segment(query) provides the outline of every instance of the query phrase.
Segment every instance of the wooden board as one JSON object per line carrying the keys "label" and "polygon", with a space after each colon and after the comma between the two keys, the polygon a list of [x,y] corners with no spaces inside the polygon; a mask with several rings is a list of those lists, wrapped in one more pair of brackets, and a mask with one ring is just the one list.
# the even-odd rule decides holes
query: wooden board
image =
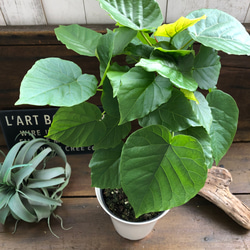
{"label": "wooden board", "polygon": [[84,5],[84,1],[80,0],[69,1],[67,0],[44,0],[42,1],[43,5],[44,11],[46,15],[47,22],[49,25],[53,24],[70,24],[74,23],[81,24],[85,24],[86,22],[85,12]]}
{"label": "wooden board", "polygon": [[[114,23],[105,11],[100,8],[98,1],[92,0],[45,0],[0,0],[0,4],[5,21],[0,16],[0,25],[26,25],[30,24],[34,25],[45,24],[47,19],[48,24],[79,23],[97,24],[110,23]],[[173,22],[181,16],[184,16],[191,11],[202,8],[218,8],[234,16],[242,22],[250,22],[249,1],[247,0],[223,0],[219,1],[215,0],[157,0],[160,6],[165,22]]]}
{"label": "wooden board", "polygon": [[[245,20],[246,23],[250,23],[250,9],[249,7]],[[250,3],[249,2],[249,4],[250,4]]]}
{"label": "wooden board", "polygon": [[6,23],[8,25],[42,25],[47,24],[46,19],[41,2],[40,0],[23,0],[13,1],[5,0],[1,0],[0,3],[0,7]]}
{"label": "wooden board", "polygon": [[0,13],[0,26],[5,26],[6,24],[6,23],[3,16],[1,10]]}
{"label": "wooden board", "polygon": [[218,9],[223,11],[233,16],[239,20],[241,22],[249,22],[246,18],[246,17],[249,12],[249,0],[243,0],[239,1],[231,0],[219,0],[221,1],[213,0],[194,0],[190,1],[186,0],[168,0],[167,17],[166,22],[173,22],[177,20],[180,16],[185,16],[191,12],[192,11],[203,8],[209,8]]}
{"label": "wooden board", "polygon": [[169,0],[156,0],[158,3],[161,9],[162,14],[164,22],[163,20],[164,24],[166,21],[166,15],[167,11],[168,3]]}
{"label": "wooden board", "polygon": [[[30,224],[22,222],[18,223],[17,232],[12,234],[15,222],[10,218],[5,226],[0,225],[0,248],[5,250],[20,249],[44,249],[94,249],[165,249],[173,250],[178,249],[246,249],[250,244],[250,232],[240,227],[219,209],[201,197],[197,196],[185,205],[173,209],[155,225],[154,229],[149,236],[142,240],[138,241],[129,241],[122,238],[116,233],[109,217],[102,209],[95,198],[63,198],[63,206],[56,210],[56,214],[62,217],[65,228],[73,227],[69,230],[65,231],[61,229],[59,221],[52,219],[51,228],[60,238],[58,239],[51,235],[45,220],[38,223]],[[250,196],[238,196],[248,205],[250,205]]]}
{"label": "wooden board", "polygon": [[84,3],[85,3],[85,7],[86,19],[87,24],[104,24],[102,23],[109,24],[115,24],[115,21],[110,18],[107,12],[100,8],[99,2],[97,1],[89,0],[85,0]]}

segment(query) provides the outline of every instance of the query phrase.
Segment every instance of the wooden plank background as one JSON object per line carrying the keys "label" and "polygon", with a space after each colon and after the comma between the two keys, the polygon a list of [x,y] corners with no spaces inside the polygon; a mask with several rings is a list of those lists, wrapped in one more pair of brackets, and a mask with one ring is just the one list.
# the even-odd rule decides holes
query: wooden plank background
{"label": "wooden plank background", "polygon": [[[94,0],[35,0],[0,0],[0,26],[9,25],[44,25],[77,23],[80,24],[93,24],[114,23],[107,14],[107,13],[100,8],[98,1]],[[167,0],[157,0],[161,8],[165,22],[173,22],[181,16],[187,14],[191,11],[202,8],[216,8],[224,11],[232,15],[243,23],[250,23],[250,0]]]}

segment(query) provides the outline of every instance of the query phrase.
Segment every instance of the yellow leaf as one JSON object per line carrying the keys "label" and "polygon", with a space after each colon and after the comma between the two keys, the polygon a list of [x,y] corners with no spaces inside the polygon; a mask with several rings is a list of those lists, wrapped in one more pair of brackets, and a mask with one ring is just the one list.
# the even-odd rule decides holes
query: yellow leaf
{"label": "yellow leaf", "polygon": [[180,17],[176,22],[169,24],[163,24],[163,25],[158,27],[158,28],[154,34],[154,36],[161,36],[168,37],[172,37],[189,27],[193,25],[202,19],[206,19],[206,17],[204,14],[202,17],[194,19],[189,19],[184,17]]}
{"label": "yellow leaf", "polygon": [[187,99],[192,100],[196,102],[196,104],[199,104],[199,102],[192,91],[189,91],[184,89],[180,89],[183,94],[184,94]]}

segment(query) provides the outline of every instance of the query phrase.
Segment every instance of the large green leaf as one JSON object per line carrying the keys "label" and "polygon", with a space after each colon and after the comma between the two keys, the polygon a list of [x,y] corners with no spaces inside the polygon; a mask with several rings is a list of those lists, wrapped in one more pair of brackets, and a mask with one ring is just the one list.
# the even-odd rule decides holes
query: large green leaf
{"label": "large green leaf", "polygon": [[153,47],[145,44],[139,44],[133,43],[131,42],[125,49],[125,54],[128,55],[126,59],[127,63],[129,64],[133,64],[138,62],[141,58],[145,58],[149,59],[151,54],[154,49]]}
{"label": "large green leaf", "polygon": [[152,30],[156,28],[163,23],[163,19],[160,8],[158,4],[155,0],[99,0],[101,8],[107,11],[114,20],[120,24],[135,30]]}
{"label": "large green leaf", "polygon": [[78,53],[78,54],[88,56],[95,56],[95,51],[99,40],[102,35],[99,33],[93,30],[80,26],[76,24],[71,24],[73,25],[64,26],[60,26],[54,30],[58,40],[65,44],[68,49],[71,49]]}
{"label": "large green leaf", "polygon": [[215,9],[203,9],[192,12],[186,18],[196,18],[206,14],[207,18],[204,20],[202,20],[193,26],[188,28],[191,36],[194,40],[199,42],[208,47],[211,47],[217,50],[221,50],[229,54],[244,55],[250,55],[250,37],[248,33],[245,29],[243,25],[235,18],[228,14],[222,11]]}
{"label": "large green leaf", "polygon": [[23,104],[41,105],[64,106],[72,106],[87,100],[96,93],[97,85],[97,78],[93,75],[83,74],[79,66],[72,62],[58,58],[45,58],[37,61],[25,76],[21,84],[20,91],[20,97],[16,104],[16,105]]}
{"label": "large green leaf", "polygon": [[95,151],[91,159],[89,166],[91,169],[91,174],[92,186],[102,188],[118,188],[121,186],[120,183],[120,176],[119,169],[120,157],[123,145],[122,141],[119,145],[114,148],[106,149],[100,149]]}
{"label": "large green leaf", "polygon": [[179,134],[183,134],[195,137],[199,142],[201,145],[202,146],[206,161],[207,168],[211,168],[213,164],[214,161],[213,160],[212,150],[211,143],[211,139],[209,135],[206,130],[202,127],[189,127],[187,130],[179,132],[181,133]]}
{"label": "large green leaf", "polygon": [[120,117],[119,110],[118,102],[116,97],[113,97],[113,89],[108,78],[106,77],[103,83],[103,90],[101,98],[101,100],[103,108],[107,114],[108,114],[115,117]]}
{"label": "large green leaf", "polygon": [[97,56],[100,62],[100,75],[102,79],[103,75],[105,78],[105,75],[110,65],[110,62],[112,58],[114,48],[115,34],[115,33],[109,30],[107,30],[107,33],[100,38],[98,43],[96,52],[97,54]]}
{"label": "large green leaf", "polygon": [[106,114],[103,120],[103,121],[106,126],[106,132],[104,135],[98,143],[94,145],[94,150],[100,149],[101,148],[105,149],[110,148],[112,148],[120,144],[121,140],[127,136],[131,129],[131,125],[130,123],[126,123],[121,125],[118,125],[119,121],[119,117],[113,117],[107,114]]}
{"label": "large green leaf", "polygon": [[144,68],[146,71],[159,73],[160,75],[166,78],[169,78],[172,83],[177,87],[191,91],[195,91],[197,89],[198,85],[194,79],[188,74],[183,74],[178,66],[173,62],[167,61],[163,59],[141,59],[136,65],[136,66],[140,66]]}
{"label": "large green leaf", "polygon": [[[120,124],[125,123],[144,116],[153,111],[163,103],[164,103],[171,97],[172,85],[170,81],[166,78],[159,76],[155,76],[154,72],[148,72],[140,67],[134,67],[128,72],[124,74],[121,78],[122,83],[117,94],[119,104],[119,108],[121,117]],[[128,100],[132,100],[129,103]]]}
{"label": "large green leaf", "polygon": [[211,110],[206,99],[203,95],[203,94],[197,91],[194,94],[196,98],[198,101],[198,103],[194,101],[192,101],[190,102],[193,110],[196,115],[196,116],[200,123],[206,130],[209,134],[210,130],[210,128],[212,124],[213,116],[212,118]]}
{"label": "large green leaf", "polygon": [[64,107],[59,109],[54,116],[53,121],[49,130],[47,137],[60,142],[64,144],[69,146],[76,147],[90,146],[98,142],[102,137],[105,134],[106,128],[102,120],[102,115],[100,109],[96,106],[92,104],[86,102],[72,107]]}
{"label": "large green leaf", "polygon": [[195,59],[194,63],[194,67],[193,76],[196,81],[201,89],[205,89],[207,90],[216,86],[219,77],[221,66],[220,62],[220,58],[218,55],[217,51],[211,48],[207,47],[201,45],[200,51],[199,52]]}
{"label": "large green leaf", "polygon": [[121,174],[121,185],[135,211],[136,216],[149,212],[156,211],[161,211],[184,204],[198,193],[205,183],[207,172],[203,150],[200,144],[195,138],[183,135],[178,135],[172,138],[168,129],[162,126],[154,125],[136,131],[130,136],[124,145],[121,156],[120,168]]}
{"label": "large green leaf", "polygon": [[236,133],[238,120],[239,112],[237,105],[233,98],[229,95],[219,90],[215,90],[207,95],[207,100],[212,112],[213,120],[210,132],[212,151],[213,149],[213,156],[217,165],[223,156],[224,156],[231,145],[235,134]]}
{"label": "large green leaf", "polygon": [[126,27],[120,27],[114,30],[115,34],[114,45],[113,56],[117,55],[122,54],[125,48],[137,34],[137,31],[131,29]]}
{"label": "large green leaf", "polygon": [[122,66],[118,65],[115,61],[115,63],[111,65],[107,73],[107,75],[109,79],[113,89],[113,97],[116,97],[121,83],[121,78],[125,73],[129,71],[130,68],[127,66]]}
{"label": "large green leaf", "polygon": [[194,42],[194,41],[191,37],[188,31],[186,30],[183,31],[174,36],[171,43],[176,49],[180,50],[184,49],[185,50],[189,48]]}
{"label": "large green leaf", "polygon": [[[139,122],[142,127],[145,127],[151,125],[162,125],[166,127],[170,130],[174,132],[184,130],[191,126],[201,126],[194,112],[188,99],[184,95],[183,93],[176,89],[173,89],[171,97],[168,102],[160,106],[159,108],[140,120]],[[178,105],[175,104],[178,103]]]}

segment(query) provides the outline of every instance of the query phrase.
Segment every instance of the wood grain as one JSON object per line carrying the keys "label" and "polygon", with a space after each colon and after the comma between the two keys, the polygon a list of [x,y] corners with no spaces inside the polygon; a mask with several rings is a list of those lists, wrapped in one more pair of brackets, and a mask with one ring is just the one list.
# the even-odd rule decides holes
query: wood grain
{"label": "wood grain", "polygon": [[177,20],[180,16],[185,16],[191,12],[192,11],[197,10],[203,8],[209,8],[218,9],[223,11],[233,16],[239,20],[241,22],[247,22],[246,20],[246,16],[249,10],[249,0],[243,0],[239,1],[231,0],[219,0],[221,1],[213,0],[194,0],[190,1],[186,0],[168,0],[167,18],[166,22],[173,22]]}
{"label": "wood grain", "polygon": [[0,3],[0,7],[5,20],[7,25],[40,25],[47,24],[42,5],[40,0],[21,0],[13,1],[5,0],[1,0]]}
{"label": "wood grain", "polygon": [[245,18],[244,22],[246,23],[250,23],[250,2],[249,4],[248,11]]}
{"label": "wood grain", "polygon": [[3,16],[1,9],[0,10],[0,26],[5,26],[6,24],[6,23]]}
{"label": "wood grain", "polygon": [[107,12],[100,8],[99,2],[98,1],[88,0],[84,0],[85,9],[86,17],[86,23],[89,24],[115,24],[115,21],[111,19]]}
{"label": "wood grain", "polygon": [[227,214],[237,223],[244,228],[250,230],[250,208],[236,197],[236,196],[231,193],[229,187],[232,181],[232,177],[230,172],[227,169],[213,166],[212,168],[208,170],[208,175],[204,187],[199,191],[199,195],[200,195],[220,208]]}
{"label": "wood grain", "polygon": [[[0,25],[5,25],[6,23],[9,25],[26,25],[30,24],[34,25],[45,24],[47,19],[49,24],[78,23],[98,24],[109,23],[114,23],[105,11],[101,9],[97,1],[89,0],[52,0],[0,0],[0,4],[3,14],[6,19],[6,22],[0,18]],[[184,16],[191,11],[201,8],[218,8],[234,16],[242,22],[250,22],[249,1],[245,0],[238,1],[232,0],[223,0],[219,1],[215,0],[194,0],[190,1],[184,0],[156,0],[159,4],[166,22],[173,22],[181,16]],[[84,3],[84,9],[82,8]]]}
{"label": "wood grain", "polygon": [[53,24],[70,24],[74,23],[81,24],[85,24],[86,22],[84,5],[84,1],[80,0],[69,1],[67,0],[42,0],[44,11],[46,16],[47,22],[49,25]]}
{"label": "wood grain", "polygon": [[[112,249],[116,250],[121,249],[168,249],[172,250],[179,249],[246,249],[250,244],[250,231],[243,229],[239,226],[221,210],[201,197],[196,197],[185,205],[173,209],[157,223],[151,234],[144,239],[139,241],[129,241],[122,238],[116,233],[109,217],[104,212],[97,202],[96,198],[67,198],[63,199],[63,206],[57,209],[56,213],[62,217],[66,228],[72,227],[72,229],[65,231],[61,229],[60,222],[53,219],[51,224],[52,230],[61,238],[57,239],[49,232],[46,221],[42,221],[37,224],[19,223],[16,233],[12,234],[14,227],[14,220],[9,219],[6,226],[0,226],[0,248],[5,250],[22,249],[32,250],[44,249],[42,250],[53,249],[94,249]],[[249,197],[240,197],[246,203],[250,202]]]}

